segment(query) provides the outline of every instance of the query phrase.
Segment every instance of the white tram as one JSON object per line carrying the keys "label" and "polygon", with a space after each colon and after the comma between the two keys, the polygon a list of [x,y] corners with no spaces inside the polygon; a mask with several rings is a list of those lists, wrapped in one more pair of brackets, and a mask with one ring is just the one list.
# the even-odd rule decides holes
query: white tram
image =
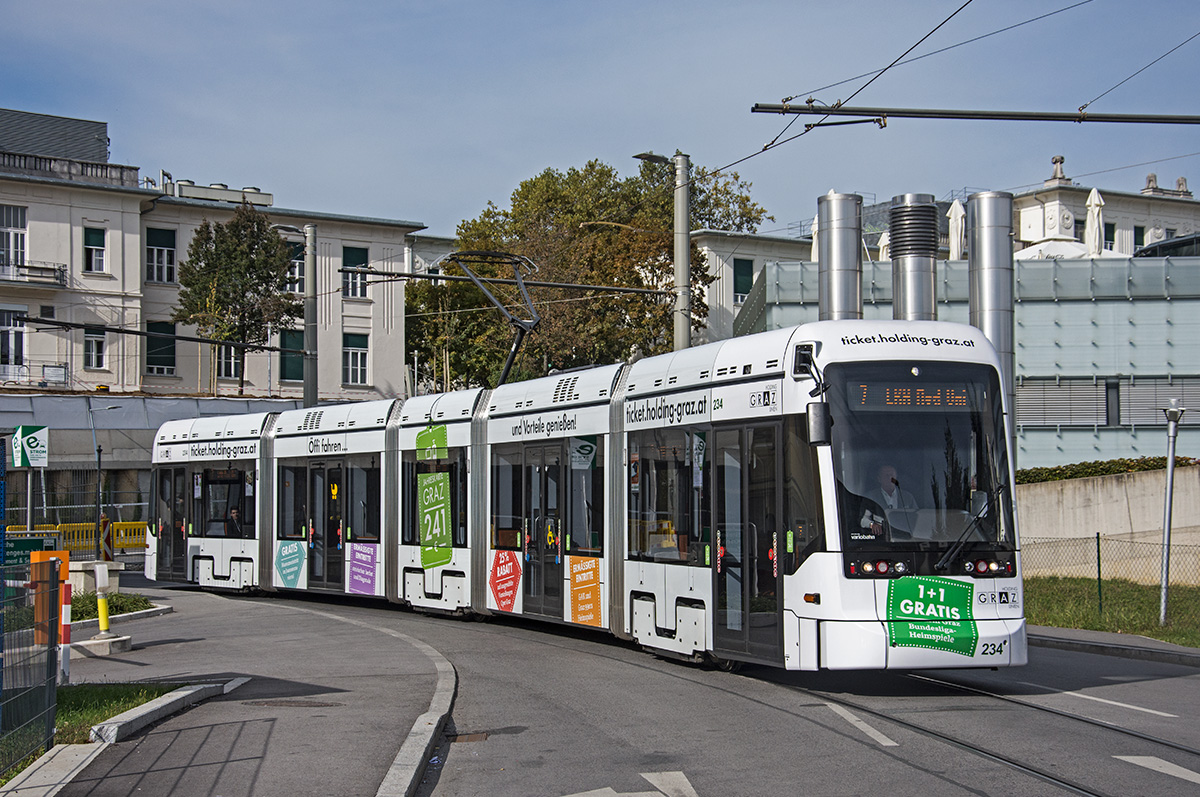
{"label": "white tram", "polygon": [[593,368],[500,387],[241,417],[168,422],[159,431],[154,450],[156,516],[145,567],[148,577],[219,587],[371,594],[421,611],[457,614],[512,614],[603,629],[663,655],[761,663],[799,670],[1012,666],[1027,661],[1018,537],[1012,502],[1009,422],[995,353],[979,329],[945,322],[836,321],[762,333],[620,365]]}

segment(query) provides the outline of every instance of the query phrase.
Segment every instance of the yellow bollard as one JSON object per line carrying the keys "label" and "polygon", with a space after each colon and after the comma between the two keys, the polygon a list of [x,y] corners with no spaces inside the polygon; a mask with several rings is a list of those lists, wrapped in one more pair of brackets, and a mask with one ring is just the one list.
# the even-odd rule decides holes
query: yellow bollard
{"label": "yellow bollard", "polygon": [[117,636],[109,631],[109,615],[107,599],[107,593],[109,589],[109,577],[107,563],[97,562],[94,569],[96,588],[99,631],[92,639],[108,639]]}

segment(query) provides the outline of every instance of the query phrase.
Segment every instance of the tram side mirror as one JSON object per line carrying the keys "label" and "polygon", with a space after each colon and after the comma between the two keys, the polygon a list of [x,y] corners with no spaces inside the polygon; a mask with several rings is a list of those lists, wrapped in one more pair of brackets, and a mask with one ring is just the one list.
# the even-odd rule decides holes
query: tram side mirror
{"label": "tram side mirror", "polygon": [[831,436],[832,420],[829,410],[829,404],[822,402],[812,402],[807,405],[808,441],[811,446],[831,445]]}

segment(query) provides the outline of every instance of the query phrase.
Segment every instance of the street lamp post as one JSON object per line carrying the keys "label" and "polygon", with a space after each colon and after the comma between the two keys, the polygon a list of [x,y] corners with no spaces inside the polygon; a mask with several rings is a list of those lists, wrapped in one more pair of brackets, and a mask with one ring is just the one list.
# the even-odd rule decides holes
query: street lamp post
{"label": "street lamp post", "polygon": [[1171,523],[1176,442],[1179,424],[1186,409],[1179,406],[1179,400],[1172,398],[1169,407],[1163,408],[1167,421],[1167,432],[1168,442],[1166,472],[1166,484],[1163,530],[1160,609],[1160,626],[1166,626],[1166,615],[1168,591]]}
{"label": "street lamp post", "polygon": [[91,397],[87,396],[87,412],[93,447],[96,457],[95,519],[94,548],[95,560],[100,561],[102,557],[100,537],[101,533],[102,499],[101,489],[102,483],[102,447],[98,445],[97,440],[93,414],[100,411],[114,410],[120,408],[115,405],[97,408],[91,407]]}
{"label": "street lamp post", "polygon": [[[674,213],[674,245],[675,301],[673,331],[675,351],[690,347],[691,329],[690,252],[690,156],[681,153],[673,157],[675,170]],[[672,159],[646,151],[633,157],[641,160],[663,164],[671,163]]]}

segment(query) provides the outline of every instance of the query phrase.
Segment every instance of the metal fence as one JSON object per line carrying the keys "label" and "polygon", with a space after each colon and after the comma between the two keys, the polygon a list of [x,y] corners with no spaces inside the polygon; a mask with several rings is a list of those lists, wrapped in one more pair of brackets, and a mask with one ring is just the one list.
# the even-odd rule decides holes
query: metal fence
{"label": "metal fence", "polygon": [[60,625],[59,569],[56,561],[0,566],[4,586],[0,610],[3,640],[0,706],[0,772],[6,772],[26,758],[52,746],[55,731]]}
{"label": "metal fence", "polygon": [[[49,470],[35,469],[33,473],[33,505],[34,525],[96,522],[96,469],[71,469]],[[112,520],[124,522],[144,520],[148,518],[148,471],[123,469],[103,471],[99,498],[102,512]],[[23,470],[8,473],[7,498],[4,517],[0,521],[10,524],[24,524],[27,518],[28,484]]]}
{"label": "metal fence", "polygon": [[[45,550],[67,550],[72,561],[88,561],[105,558],[103,536],[99,548],[96,543],[96,525],[89,523],[44,524],[35,525],[31,532],[22,525],[8,525],[6,531],[8,539],[18,546],[25,539]],[[141,563],[145,557],[147,526],[145,522],[118,522],[105,525],[108,542],[111,546],[114,560],[129,563]]]}
{"label": "metal fence", "polygon": [[[1161,586],[1163,546],[1161,542],[1141,541],[1097,535],[1085,538],[1038,538],[1022,540],[1022,568],[1025,579],[1041,577],[1084,578],[1096,582],[1097,588],[1093,595],[1097,611],[1106,607],[1105,586],[1120,582],[1143,586],[1153,592],[1153,619],[1157,622]],[[1200,545],[1172,544],[1170,548],[1168,590],[1168,618],[1173,622],[1200,628]]]}

